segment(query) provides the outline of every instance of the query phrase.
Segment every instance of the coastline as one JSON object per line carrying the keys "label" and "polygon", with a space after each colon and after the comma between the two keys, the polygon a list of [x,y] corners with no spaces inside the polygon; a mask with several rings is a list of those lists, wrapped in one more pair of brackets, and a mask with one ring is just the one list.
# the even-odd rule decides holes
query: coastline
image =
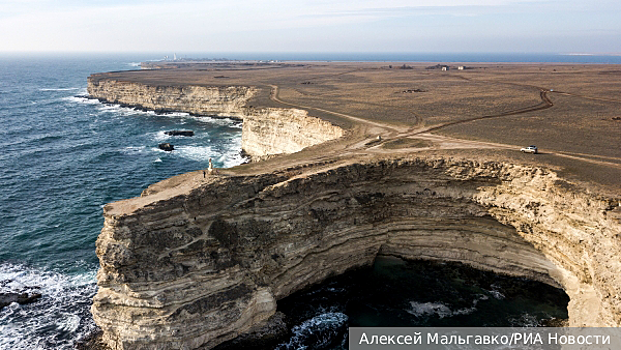
{"label": "coastline", "polygon": [[[620,248],[610,238],[610,233],[619,231],[615,195],[594,194],[572,181],[567,181],[545,166],[532,166],[530,160],[521,165],[489,160],[492,150],[476,155],[455,151],[469,146],[498,148],[490,143],[461,140],[440,135],[431,135],[419,124],[404,126],[402,119],[391,122],[373,120],[314,106],[309,111],[330,122],[347,120],[352,125],[343,136],[302,149],[278,146],[279,153],[290,153],[261,162],[221,171],[218,175],[202,181],[195,171],[150,186],[141,197],[107,205],[104,209],[106,223],[98,241],[98,255],[103,268],[98,275],[100,288],[93,307],[97,322],[104,330],[104,341],[118,347],[155,347],[163,349],[181,340],[158,331],[158,323],[174,328],[183,313],[183,325],[192,327],[176,330],[186,346],[216,345],[262,323],[274,313],[277,300],[304,286],[323,280],[328,275],[366,264],[380,251],[387,255],[465,262],[476,267],[537,279],[562,286],[570,296],[570,326],[619,325],[620,316],[617,303],[608,299],[619,287],[605,263],[615,254],[600,250]],[[221,311],[230,315],[207,326],[180,310],[199,300],[199,316]],[[501,246],[517,239],[526,243],[516,245],[514,261],[506,251],[490,263],[488,256],[498,254],[490,233],[500,234],[507,227]],[[135,329],[119,329],[117,321],[144,313],[143,307],[159,309],[157,319],[145,320]],[[157,258],[143,243],[143,232],[158,232],[159,238],[150,235],[163,248],[181,253]],[[435,147],[403,148],[387,152],[383,146],[398,139],[430,140]],[[476,223],[467,230],[480,247],[474,248],[448,232],[462,229],[469,219]],[[430,247],[417,242],[417,235],[426,231],[437,232],[438,236],[423,234],[426,240],[438,239],[437,252],[430,253]],[[281,126],[254,139],[282,142]],[[241,243],[253,237],[271,237],[275,234],[282,238],[255,246]],[[449,215],[443,207],[452,208],[461,226],[443,228]],[[294,223],[310,240],[297,243],[288,225]],[[427,215],[413,214],[416,210],[431,211],[436,219],[417,227],[412,222],[420,221]],[[255,261],[259,247],[283,256],[285,261],[277,262],[274,257],[264,256]],[[202,251],[218,252],[213,261],[194,261]],[[487,259],[480,261],[459,253],[460,248],[471,254],[474,250]],[[211,299],[237,304],[233,309],[212,305]],[[442,240],[453,240],[456,251],[447,251]],[[141,332],[160,340],[149,343],[138,337]],[[143,262],[149,262],[149,277],[139,273]],[[270,89],[269,100],[282,104],[277,93]],[[350,222],[336,213],[333,202],[344,212]],[[338,261],[344,250],[350,254],[350,260]],[[493,217],[487,229],[479,219]],[[535,263],[529,265],[523,257],[526,251]],[[132,291],[128,294],[119,291],[120,284]],[[257,94],[266,96],[265,88],[257,87]],[[314,277],[295,282],[297,275]],[[405,219],[404,213],[417,219],[411,222]],[[383,187],[369,187],[369,183],[381,183]],[[348,183],[346,192],[336,189]],[[584,253],[595,256],[585,262]],[[347,243],[353,240],[366,243],[359,245]],[[386,211],[385,206],[404,208]],[[575,225],[573,217],[586,225]],[[291,252],[287,248],[291,244],[298,247]],[[575,243],[587,240],[587,247]],[[170,269],[182,271],[171,276]],[[276,216],[280,207],[288,209]]]}

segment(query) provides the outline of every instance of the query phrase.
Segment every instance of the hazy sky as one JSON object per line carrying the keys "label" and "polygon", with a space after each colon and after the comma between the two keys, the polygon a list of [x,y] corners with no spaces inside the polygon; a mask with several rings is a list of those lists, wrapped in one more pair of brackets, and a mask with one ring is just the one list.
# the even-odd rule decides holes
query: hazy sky
{"label": "hazy sky", "polygon": [[621,53],[621,0],[434,0],[385,0],[381,1],[361,0],[273,0],[267,1],[245,0],[151,0],[0,0],[0,51],[14,51],[183,52],[485,52]]}

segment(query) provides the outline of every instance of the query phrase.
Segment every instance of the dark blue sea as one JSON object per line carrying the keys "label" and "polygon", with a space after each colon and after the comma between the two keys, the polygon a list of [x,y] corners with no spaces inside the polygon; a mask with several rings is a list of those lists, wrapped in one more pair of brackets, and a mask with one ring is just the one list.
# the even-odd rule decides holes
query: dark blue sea
{"label": "dark blue sea", "polygon": [[[209,158],[213,158],[216,167],[230,167],[241,163],[241,125],[234,120],[191,116],[184,113],[159,114],[104,104],[86,97],[86,79],[91,73],[115,70],[137,69],[140,61],[155,58],[149,55],[133,56],[39,57],[0,57],[0,260],[0,291],[34,290],[44,295],[40,301],[31,305],[5,307],[0,313],[0,349],[53,349],[70,348],[73,342],[91,330],[94,325],[89,312],[90,301],[96,290],[95,279],[98,263],[95,253],[95,241],[103,225],[102,206],[112,201],[138,196],[148,185],[175,175],[207,167]],[[194,137],[166,137],[164,130],[191,129],[197,133]],[[162,142],[172,142],[178,149],[171,153],[159,150],[157,145]]]}
{"label": "dark blue sea", "polygon": [[[106,203],[139,195],[148,185],[175,175],[207,167],[211,157],[217,167],[232,167],[245,161],[240,154],[242,126],[234,120],[191,116],[184,113],[157,114],[102,103],[86,97],[86,79],[91,73],[118,70],[139,69],[139,62],[160,59],[160,54],[130,55],[31,55],[0,55],[0,271],[0,292],[34,291],[42,294],[42,298],[34,304],[20,306],[13,304],[0,310],[0,349],[68,349],[95,328],[89,309],[96,290],[95,277],[98,266],[95,250],[95,241],[103,225],[102,208]],[[441,283],[425,292],[426,297],[399,288],[405,280],[414,282],[423,278],[417,275],[395,278],[385,277],[409,273],[411,265],[404,265],[388,270],[383,265],[375,267],[381,282],[369,282],[368,273],[360,280],[354,275],[328,283],[289,299],[283,305],[299,332],[307,332],[317,325],[322,329],[339,329],[328,342],[343,339],[342,325],[395,324],[394,310],[400,308],[401,325],[434,325],[428,320],[462,320],[484,304],[497,310],[497,293],[506,293],[489,286],[480,287],[486,291],[467,287],[453,287]],[[368,56],[268,54],[229,54],[225,55],[191,55],[195,58],[341,60],[371,60],[450,61],[449,56]],[[364,288],[358,287],[348,290],[346,285],[353,285],[359,283],[393,283],[403,305],[382,306],[374,293],[354,294]],[[537,318],[540,319],[566,316],[566,301],[561,301],[560,306]],[[173,129],[190,129],[195,131],[195,137],[168,137],[163,132]],[[505,320],[525,318],[532,323],[533,314],[517,311],[503,316]],[[172,142],[177,150],[171,153],[158,150],[157,145],[162,142]],[[301,334],[282,346],[295,349]],[[424,274],[429,280],[444,280],[446,275]],[[439,291],[450,290],[453,294],[438,298]],[[520,300],[517,305],[526,305],[534,302]],[[468,290],[461,296],[454,288]],[[451,304],[452,297],[463,301]],[[468,61],[465,55],[455,61]],[[486,61],[480,56],[473,61]]]}

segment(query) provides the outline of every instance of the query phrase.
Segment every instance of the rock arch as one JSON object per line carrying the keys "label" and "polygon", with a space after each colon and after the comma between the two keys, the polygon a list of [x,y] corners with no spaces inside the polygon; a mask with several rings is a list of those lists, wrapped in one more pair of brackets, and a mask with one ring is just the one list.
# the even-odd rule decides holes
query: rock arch
{"label": "rock arch", "polygon": [[277,300],[305,287],[353,267],[371,264],[379,253],[408,259],[415,258],[464,262],[475,267],[533,279],[564,288],[570,298],[569,311],[571,325],[606,326],[620,324],[619,284],[619,225],[613,215],[620,215],[612,202],[581,191],[547,170],[504,164],[445,159],[399,159],[343,165],[321,170],[291,171],[249,176],[215,176],[190,187],[192,173],[182,181],[170,180],[146,191],[142,197],[110,204],[104,208],[105,224],[96,245],[101,267],[98,276],[99,289],[92,308],[96,322],[104,331],[104,341],[116,349],[189,349],[203,345],[209,348],[231,339],[262,323],[275,312]]}

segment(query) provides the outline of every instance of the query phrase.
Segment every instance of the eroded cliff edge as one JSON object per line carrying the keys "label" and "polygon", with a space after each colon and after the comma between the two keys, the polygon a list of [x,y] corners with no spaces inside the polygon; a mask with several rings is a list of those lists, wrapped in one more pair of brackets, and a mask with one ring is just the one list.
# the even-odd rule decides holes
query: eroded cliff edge
{"label": "eroded cliff edge", "polygon": [[[621,325],[619,243],[621,209],[618,200],[593,194],[562,179],[549,170],[500,162],[481,162],[438,157],[414,158],[405,154],[398,157],[354,157],[300,167],[276,167],[268,171],[222,175],[187,174],[156,184],[145,190],[142,197],[109,204],[104,208],[105,224],[96,246],[101,265],[98,275],[99,288],[92,309],[97,324],[104,330],[104,341],[114,349],[191,349],[202,345],[208,348],[233,338],[262,323],[275,312],[278,300],[300,289],[356,266],[369,265],[379,253],[403,258],[459,261],[484,269],[535,279],[564,289],[570,297],[570,325],[613,326]],[[236,116],[244,119],[243,147],[254,156],[293,152],[344,134],[341,129],[297,109],[247,108],[248,99],[257,91],[250,87],[169,87],[105,80],[89,80],[90,95],[108,102],[158,110],[183,111],[196,114]]]}
{"label": "eroded cliff edge", "polygon": [[378,253],[406,258],[459,261],[481,268],[516,276],[523,276],[564,288],[571,299],[569,306],[570,326],[617,326],[621,324],[619,214],[618,203],[577,190],[550,171],[495,162],[487,163],[460,160],[404,158],[350,164],[308,173],[300,169],[250,176],[213,176],[203,181],[198,173],[190,186],[182,185],[152,192],[146,196],[110,204],[105,207],[105,225],[97,242],[97,251],[101,264],[98,279],[99,288],[92,310],[108,344],[117,349],[166,349],[210,347],[235,337],[267,319],[275,312],[277,301],[293,292],[353,267],[370,264]]}
{"label": "eroded cliff edge", "polygon": [[233,117],[243,119],[242,148],[248,155],[257,158],[284,153],[295,153],[307,147],[341,137],[343,133],[342,129],[326,121],[308,115],[307,111],[291,108],[247,108],[248,101],[257,91],[256,87],[236,86],[171,86],[153,85],[107,79],[95,75],[88,78],[88,90],[89,96],[106,102],[150,110],[161,111],[185,112],[199,115]]}

